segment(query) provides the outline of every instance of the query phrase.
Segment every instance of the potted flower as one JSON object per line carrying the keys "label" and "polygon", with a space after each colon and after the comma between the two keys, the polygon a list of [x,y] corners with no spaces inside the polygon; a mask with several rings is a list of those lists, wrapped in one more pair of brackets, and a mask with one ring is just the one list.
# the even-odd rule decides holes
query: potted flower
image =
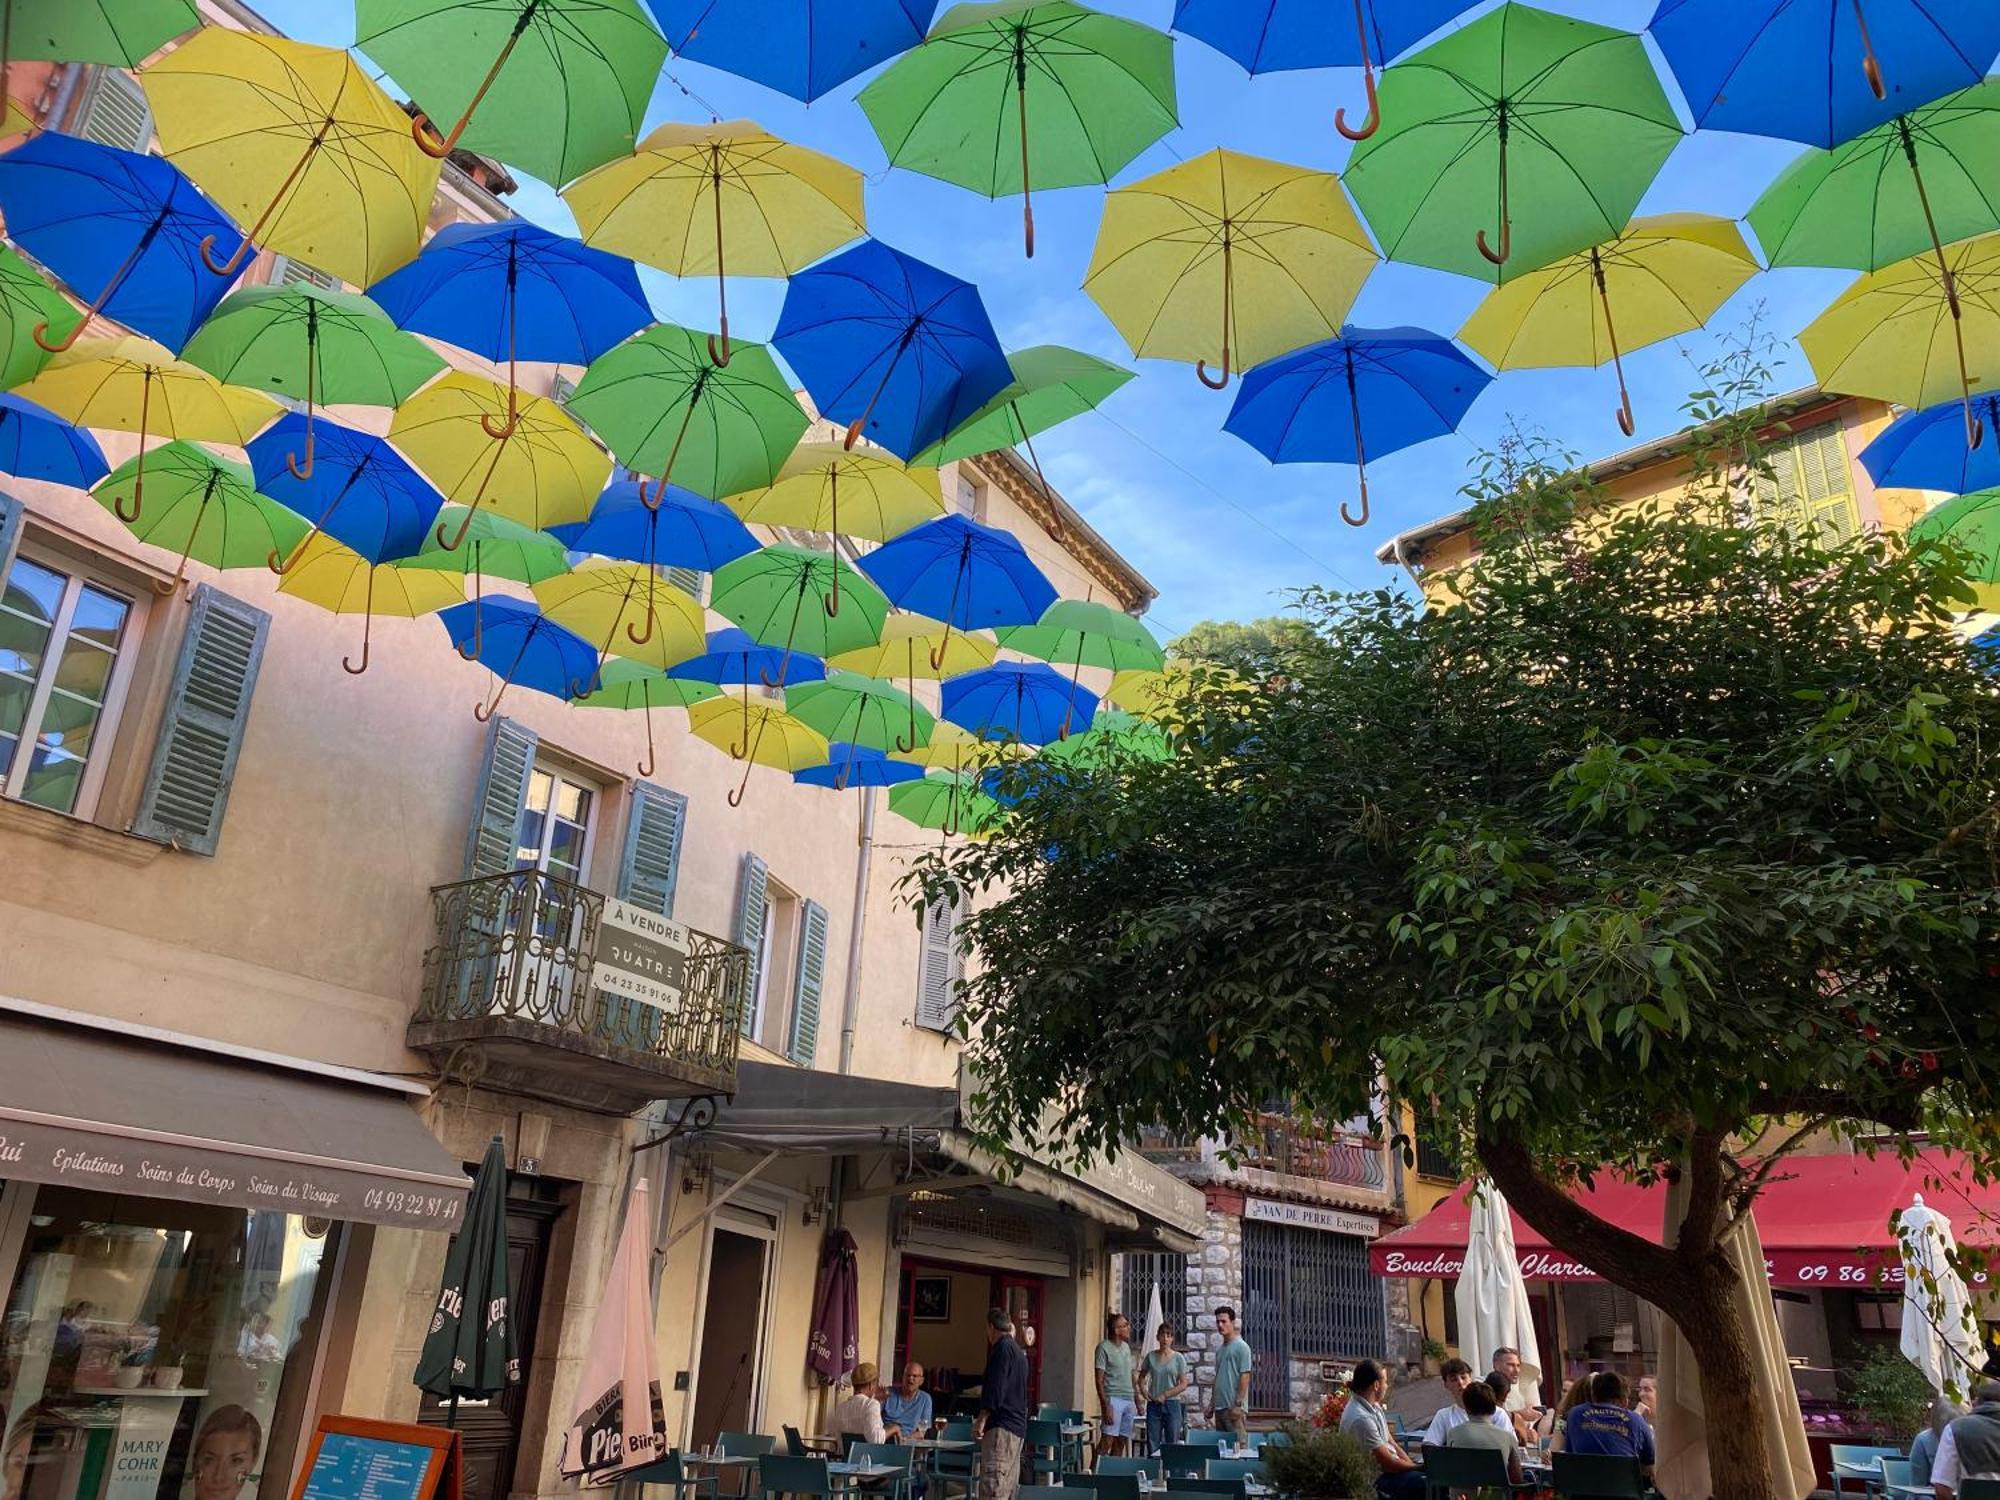
{"label": "potted flower", "polygon": [[1320,1426],[1317,1416],[1312,1425],[1287,1424],[1284,1429],[1291,1441],[1281,1445],[1266,1444],[1260,1451],[1269,1485],[1274,1492],[1302,1500],[1373,1500],[1378,1467],[1357,1439],[1333,1427]]}
{"label": "potted flower", "polygon": [[160,1389],[175,1389],[181,1387],[184,1377],[184,1354],[178,1346],[169,1347],[163,1344],[160,1358],[164,1362],[153,1365],[149,1384]]}
{"label": "potted flower", "polygon": [[117,1389],[128,1390],[137,1389],[143,1384],[151,1355],[151,1350],[141,1349],[123,1355],[112,1373],[112,1383]]}

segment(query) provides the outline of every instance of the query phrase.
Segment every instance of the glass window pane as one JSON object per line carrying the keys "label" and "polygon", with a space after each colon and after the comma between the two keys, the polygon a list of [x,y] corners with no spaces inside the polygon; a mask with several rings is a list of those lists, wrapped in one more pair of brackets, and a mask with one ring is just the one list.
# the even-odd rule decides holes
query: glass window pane
{"label": "glass window pane", "polygon": [[559,817],[572,822],[583,821],[583,808],[587,805],[588,791],[572,782],[564,780],[556,782],[554,808]]}
{"label": "glass window pane", "polygon": [[54,747],[38,745],[32,754],[28,770],[22,781],[19,795],[21,800],[62,812],[70,812],[75,808],[86,763],[83,758]]}
{"label": "glass window pane", "polygon": [[56,669],[55,687],[99,704],[104,700],[116,656],[114,652],[79,639],[72,634],[66,641]]}
{"label": "glass window pane", "polygon": [[578,825],[558,818],[551,822],[548,867],[565,879],[576,880],[581,870],[584,848],[584,829]]}
{"label": "glass window pane", "polygon": [[[11,737],[17,736],[22,729],[34,690],[33,678],[0,670],[0,731]],[[0,774],[4,774],[5,766],[0,763]]]}
{"label": "glass window pane", "polygon": [[87,584],[81,589],[70,625],[70,632],[73,637],[80,637],[107,649],[115,650],[130,612],[129,601]]}
{"label": "glass window pane", "polygon": [[47,622],[0,609],[0,670],[31,677],[38,676],[48,647],[51,629]]}
{"label": "glass window pane", "polygon": [[535,868],[540,865],[543,847],[544,813],[530,809],[524,809],[517,841],[516,868]]}
{"label": "glass window pane", "polygon": [[531,772],[524,802],[525,808],[538,812],[546,812],[550,806],[553,782],[552,778],[547,772],[537,769]]}
{"label": "glass window pane", "polygon": [[36,738],[39,744],[64,750],[80,757],[88,755],[101,717],[101,706],[91,700],[59,691],[51,691]]}
{"label": "glass window pane", "polygon": [[53,621],[67,580],[66,575],[25,557],[18,557],[7,575],[4,593],[0,601],[7,608],[46,624]]}

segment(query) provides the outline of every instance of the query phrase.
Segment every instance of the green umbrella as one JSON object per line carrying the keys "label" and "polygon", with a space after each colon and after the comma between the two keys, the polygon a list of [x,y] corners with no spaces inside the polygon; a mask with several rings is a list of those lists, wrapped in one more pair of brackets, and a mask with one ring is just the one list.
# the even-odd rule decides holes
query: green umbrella
{"label": "green umbrella", "polygon": [[735,345],[727,366],[718,366],[708,352],[706,336],[676,325],[659,324],[616,346],[591,364],[566,404],[632,471],[661,477],[649,503],[655,509],[669,479],[712,500],[770,485],[809,425],[793,390],[763,345]]}
{"label": "green umbrella", "polygon": [[414,126],[418,145],[441,159],[459,145],[500,158],[557,186],[630,151],[668,49],[636,0],[356,0],[357,46],[390,72],[427,111],[456,121],[441,137],[421,113]]}
{"label": "green umbrella", "polygon": [[[1908,528],[1909,541],[1948,541],[1973,554],[1976,559],[1968,574],[1975,585],[2000,585],[2000,489],[1986,489],[1955,497],[1928,512]],[[1980,589],[1982,607],[1993,607],[1994,589]]]}
{"label": "green umbrella", "polygon": [[950,833],[978,833],[994,825],[1004,813],[998,802],[975,786],[973,778],[942,773],[889,788],[889,810],[920,827]]}
{"label": "green umbrella", "polygon": [[[792,651],[823,657],[863,647],[879,641],[889,609],[888,600],[874,583],[834,555],[776,543],[728,564],[713,574],[709,606],[749,634],[758,644],[782,649],[785,655],[775,676],[765,679],[770,688],[785,680]],[[843,606],[838,614],[829,614],[825,604],[837,585]]]}
{"label": "green umbrella", "polygon": [[473,1181],[465,1219],[449,1248],[436,1306],[414,1375],[415,1383],[426,1392],[450,1402],[452,1421],[461,1396],[479,1399],[499,1394],[520,1380],[509,1298],[507,1211],[507,1166],[503,1139],[494,1136]]}
{"label": "green umbrella", "polygon": [[[1157,671],[1163,669],[1166,654],[1148,630],[1136,618],[1103,604],[1090,601],[1057,599],[1034,625],[999,627],[994,632],[1001,645],[1058,665],[1070,665],[1073,690],[1084,665],[1116,671]],[[1067,739],[1069,716],[1066,712],[1061,738]]]}
{"label": "green umbrella", "polygon": [[892,749],[908,752],[927,742],[935,726],[935,718],[920,706],[910,694],[888,682],[857,673],[831,669],[824,680],[801,684],[786,691],[786,710],[832,742],[844,742],[887,753]]}
{"label": "green umbrella", "polygon": [[1042,758],[1084,768],[1099,768],[1122,756],[1157,762],[1172,758],[1171,743],[1164,729],[1123,711],[1100,709],[1088,730],[1082,734],[1042,747],[1039,753]]}
{"label": "green umbrella", "polygon": [[[257,491],[252,471],[245,465],[218,457],[194,443],[176,440],[151,451],[144,458],[145,505],[132,507],[141,518],[126,523],[138,541],[179,551],[179,564],[171,584],[154,586],[165,596],[176,591],[190,559],[221,569],[262,566],[271,552],[288,556],[312,528],[306,520]],[[123,520],[123,502],[134,497],[140,475],[140,460],[134,457],[95,485],[92,496]]]}
{"label": "green umbrella", "polygon": [[647,736],[647,759],[637,767],[641,777],[653,775],[655,756],[651,711],[656,707],[686,707],[721,695],[721,689],[714,684],[675,678],[660,669],[626,658],[611,658],[598,671],[596,689],[585,696],[570,700],[574,708],[637,710],[644,712]]}
{"label": "green umbrella", "polygon": [[315,408],[326,403],[396,407],[445,367],[445,360],[418,338],[402,330],[366,295],[296,283],[245,288],[229,295],[187,343],[181,357],[220,380],[303,400],[306,415],[304,456],[286,454],[287,467],[298,479],[309,479],[313,469]]}
{"label": "green umbrella", "polygon": [[997,0],[954,6],[933,26],[925,41],[862,90],[858,100],[893,163],[994,197],[1022,193],[1027,255],[1035,253],[1031,189],[1104,183],[1177,124],[1171,37],[1150,27],[1062,0]]}
{"label": "green umbrella", "polygon": [[134,67],[168,41],[202,24],[192,0],[0,0],[0,101],[6,100],[10,65],[16,60],[38,60]]}
{"label": "green umbrella", "polygon": [[[483,509],[467,516],[466,507],[448,504],[439,511],[439,526],[427,530],[424,545],[414,556],[397,560],[402,568],[456,573],[473,579],[472,602],[477,606],[483,600],[483,578],[494,577],[531,585],[570,571],[569,555],[561,542],[551,536]],[[465,660],[477,660],[483,645],[483,620],[475,608],[473,632],[469,642],[456,648]],[[445,548],[438,537],[453,534],[462,524],[465,535],[453,550]]]}
{"label": "green umbrella", "polygon": [[81,312],[47,282],[15,249],[0,245],[0,388],[10,389],[32,379],[52,356],[33,336],[33,329],[45,322],[51,342],[59,342],[70,334],[81,320]]}
{"label": "green umbrella", "polygon": [[[1683,132],[1639,36],[1508,2],[1385,71],[1379,95],[1385,126],[1354,150],[1344,180],[1388,258],[1453,271],[1497,284],[1618,236]],[[1468,225],[1486,217],[1488,203],[1498,227],[1497,244]]]}

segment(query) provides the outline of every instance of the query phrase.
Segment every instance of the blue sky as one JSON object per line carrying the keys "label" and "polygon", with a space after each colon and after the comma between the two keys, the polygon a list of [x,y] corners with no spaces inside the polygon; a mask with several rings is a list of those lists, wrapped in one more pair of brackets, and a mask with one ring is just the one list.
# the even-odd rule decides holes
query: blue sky
{"label": "blue sky", "polygon": [[[1458,507],[1468,461],[1519,419],[1589,458],[1627,446],[1614,421],[1615,389],[1609,371],[1529,371],[1504,374],[1478,399],[1460,433],[1370,463],[1374,518],[1360,530],[1339,521],[1338,502],[1353,495],[1353,469],[1310,465],[1275,467],[1221,429],[1232,394],[1204,390],[1189,366],[1149,360],[1101,412],[1083,416],[1035,442],[1051,481],[1162,591],[1151,622],[1169,636],[1201,618],[1244,618],[1278,611],[1296,586],[1378,587],[1397,578],[1372,553],[1395,532]],[[1023,258],[1019,200],[991,201],[909,172],[893,171],[852,97],[865,78],[810,106],[701,65],[670,60],[646,121],[748,116],[776,133],[849,161],[867,175],[870,228],[878,238],[979,284],[1003,345],[1065,344],[1130,364],[1129,351],[1081,287],[1104,200],[1099,188],[1037,194],[1037,257]],[[1208,47],[1184,37],[1176,43],[1181,125],[1117,178],[1122,184],[1219,145],[1323,169],[1342,169],[1351,147],[1331,128],[1334,107],[1360,108],[1358,71],[1265,74],[1253,79]],[[1672,431],[1699,364],[1760,302],[1772,331],[1794,335],[1853,279],[1850,272],[1788,270],[1756,276],[1703,332],[1626,358],[1641,439]],[[1705,132],[1683,140],[1641,205],[1640,213],[1685,210],[1739,216],[1800,147],[1751,137]],[[1386,264],[1372,275],[1350,318],[1360,325],[1414,324],[1453,334],[1487,291],[1482,283],[1427,269]],[[299,38],[332,44],[352,43],[352,6],[323,0],[252,0],[277,25]],[[660,317],[713,327],[714,286],[643,272]],[[742,280],[731,283],[732,333],[763,338],[776,320],[783,283]],[[1649,20],[1655,0],[1542,0],[1546,8],[1637,31]],[[514,206],[552,229],[574,230],[567,210],[549,187],[524,179]],[[1098,7],[1165,28],[1172,0],[1098,0]],[[1777,378],[1781,388],[1809,383],[1811,372],[1793,345]]]}

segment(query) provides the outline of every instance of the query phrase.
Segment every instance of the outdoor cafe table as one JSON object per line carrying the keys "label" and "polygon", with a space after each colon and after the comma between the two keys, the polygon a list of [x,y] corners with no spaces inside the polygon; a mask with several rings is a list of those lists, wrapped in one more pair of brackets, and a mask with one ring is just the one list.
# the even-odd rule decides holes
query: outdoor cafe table
{"label": "outdoor cafe table", "polygon": [[[1167,1492],[1173,1486],[1169,1479],[1155,1479],[1148,1476],[1139,1476],[1141,1492],[1148,1494],[1159,1494]],[[1245,1495],[1255,1497],[1268,1496],[1274,1493],[1270,1486],[1263,1481],[1252,1479],[1245,1479]]]}
{"label": "outdoor cafe table", "polygon": [[748,1471],[754,1470],[760,1459],[753,1455],[707,1455],[696,1452],[682,1454],[682,1464],[685,1469],[703,1468],[718,1471],[717,1477],[719,1482],[721,1471],[734,1470],[737,1474],[736,1494],[746,1494],[748,1487]]}
{"label": "outdoor cafe table", "polygon": [[857,1485],[880,1479],[902,1476],[906,1471],[899,1466],[857,1462],[829,1461],[827,1467],[829,1477],[837,1483]]}

